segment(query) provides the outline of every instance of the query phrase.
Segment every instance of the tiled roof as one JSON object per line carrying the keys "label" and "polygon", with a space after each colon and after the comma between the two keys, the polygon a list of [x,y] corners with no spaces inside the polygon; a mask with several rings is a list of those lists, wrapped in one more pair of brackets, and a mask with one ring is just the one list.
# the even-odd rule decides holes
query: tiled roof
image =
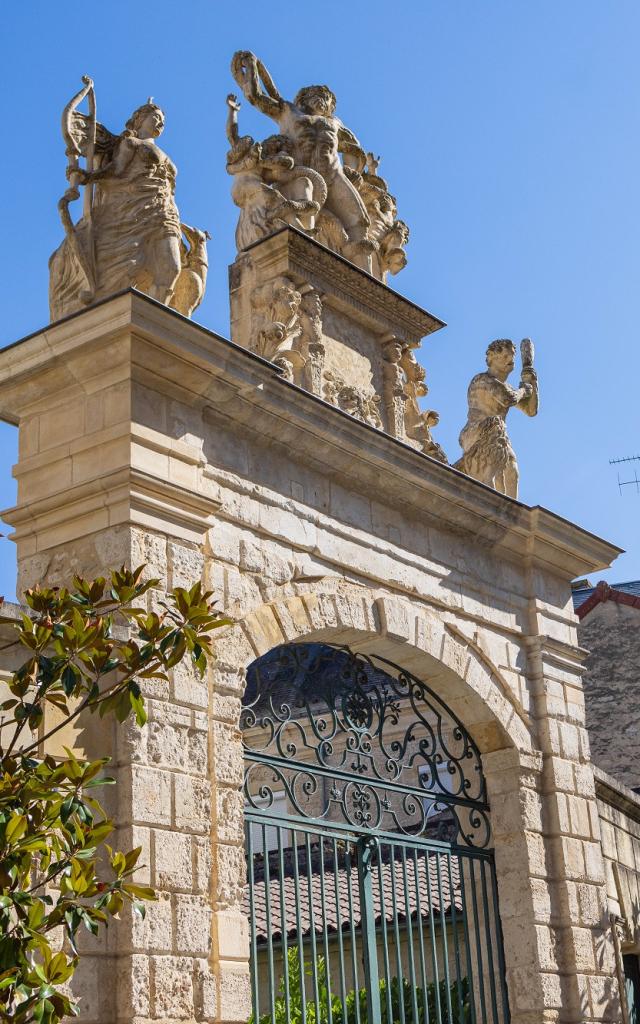
{"label": "tiled roof", "polygon": [[[302,935],[322,934],[325,923],[329,934],[337,934],[339,926],[342,930],[359,926],[361,919],[357,866],[352,864],[350,870],[345,866],[325,866],[323,880],[318,864],[314,864],[311,875],[307,875],[302,864],[297,888],[301,898],[296,899],[295,877],[282,877],[287,939],[297,938],[297,913],[299,913]],[[395,887],[395,903],[399,922],[405,921],[408,913],[415,918],[420,910],[421,917],[428,916],[430,901],[435,915],[448,913],[451,908],[451,891],[447,858],[436,854],[417,856],[418,885],[415,884],[415,867],[412,854],[408,853],[406,861],[398,860],[381,864],[385,922],[393,922],[392,897]],[[272,860],[270,870],[272,875],[268,888],[272,941],[282,938],[281,883],[276,864]],[[267,887],[263,878],[255,878],[253,900],[258,943],[268,941]],[[378,867],[374,866],[372,877],[373,897],[377,924],[381,923],[383,914]],[[458,861],[453,856],[450,861],[455,910],[462,911]],[[244,911],[250,916],[249,891],[246,887],[244,897]],[[428,862],[429,885],[425,868]],[[336,884],[339,898],[336,902]]]}
{"label": "tiled roof", "polygon": [[640,608],[640,581],[632,581],[624,583],[618,583],[610,585],[601,580],[595,587],[577,589],[572,592],[574,608],[579,618],[583,619],[597,604],[610,600],[625,605]]}

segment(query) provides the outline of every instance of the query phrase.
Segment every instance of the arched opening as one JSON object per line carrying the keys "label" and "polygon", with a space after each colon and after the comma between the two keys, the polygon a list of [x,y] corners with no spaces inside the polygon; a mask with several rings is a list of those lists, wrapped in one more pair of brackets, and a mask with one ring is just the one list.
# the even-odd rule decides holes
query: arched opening
{"label": "arched opening", "polygon": [[454,1024],[497,1024],[508,1017],[487,795],[480,753],[464,724],[427,683],[386,659],[323,642],[282,644],[253,662],[248,671],[241,721],[245,761],[244,785],[247,867],[245,907],[250,922],[253,1024],[321,1024]]}

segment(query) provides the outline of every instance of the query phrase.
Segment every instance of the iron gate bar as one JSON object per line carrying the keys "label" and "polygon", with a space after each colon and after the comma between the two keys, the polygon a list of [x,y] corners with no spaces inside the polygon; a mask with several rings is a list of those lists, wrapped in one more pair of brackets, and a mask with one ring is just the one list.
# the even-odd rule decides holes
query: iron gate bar
{"label": "iron gate bar", "polygon": [[[300,986],[301,996],[302,1020],[306,1022],[306,999],[303,978],[304,963],[301,918],[301,909],[299,900],[296,900],[296,919],[297,925],[296,929],[298,942],[298,950],[301,978],[301,982]],[[298,859],[295,855],[293,858],[294,869],[295,889],[296,893],[299,893],[299,876]],[[292,831],[292,844],[297,851],[297,831]]]}
{"label": "iron gate bar", "polygon": [[480,931],[477,902],[475,878],[475,866],[472,860],[470,862],[471,886],[474,922],[476,937],[476,950],[478,962],[478,978],[483,1018],[486,1021],[486,1008],[484,982],[484,972]]}
{"label": "iron gate bar", "polygon": [[[417,910],[416,917],[419,939],[419,949],[422,983],[423,991],[427,992],[428,980],[425,957],[423,925],[420,890],[418,882],[418,863],[417,852],[415,848],[411,850],[414,869],[414,877],[416,881],[416,898]],[[428,1000],[424,999],[425,1019],[425,1024],[429,1024],[429,1019]]]}
{"label": "iron gate bar", "polygon": [[372,883],[372,862],[378,850],[378,843],[376,838],[372,836],[360,837],[357,846],[358,872],[360,892],[361,926],[363,937],[363,962],[366,984],[366,993],[368,1013],[368,1024],[381,1024],[381,1014],[379,985],[373,983],[377,972],[377,955]]}
{"label": "iron gate bar", "polygon": [[[493,917],[497,935],[496,940],[500,976],[502,979],[506,978],[506,966],[504,958],[504,950],[501,917],[499,910],[497,880],[495,862],[492,858],[490,862],[489,867],[491,874],[491,884],[493,907]],[[504,984],[500,986],[501,992],[502,1007],[503,1017],[505,1022],[509,1022],[509,1009],[506,988]]]}
{"label": "iron gate bar", "polygon": [[[325,963],[327,992],[331,992],[331,978],[328,931],[326,914],[323,914],[323,940]],[[321,897],[321,904],[323,908],[326,906],[325,881],[324,862],[324,837],[320,837],[320,875]],[[328,999],[328,1024],[333,1024],[333,1020],[331,999]]]}
{"label": "iron gate bar", "polygon": [[309,835],[308,831],[305,835],[305,848],[306,852],[307,880],[309,904],[309,915],[310,921],[309,925],[311,946],[311,965],[314,1000],[316,1008],[316,1023],[321,1021],[317,965],[317,948],[315,926],[315,916],[312,886],[311,852]]}
{"label": "iron gate bar", "polygon": [[[346,1022],[347,1016],[346,989],[346,981],[344,965],[344,950],[341,915],[339,895],[339,889],[338,872],[334,870],[335,897],[336,899],[336,912],[337,928],[339,951],[340,975],[341,997],[343,1012],[343,1018]],[[333,836],[333,848],[334,864],[338,865],[338,859],[337,840]]]}
{"label": "iron gate bar", "polygon": [[[455,900],[453,898],[450,902],[451,922],[456,970],[456,986],[458,1001],[459,1014],[462,1019],[463,1005],[463,1001],[461,989],[460,959],[459,940],[457,924]],[[453,885],[451,859],[451,855],[449,851],[446,856],[447,858],[447,867],[450,889],[453,892]]]}
{"label": "iron gate bar", "polygon": [[[275,1001],[276,997],[275,984],[275,975],[273,957],[273,946],[270,933],[272,924],[271,905],[270,864],[270,859],[268,855],[264,859],[265,883],[266,915],[268,933],[267,944],[267,951],[269,978],[269,986],[272,1024],[276,1024],[275,1009]],[[266,825],[262,824],[261,829],[263,850],[267,850],[266,837]]]}
{"label": "iron gate bar", "polygon": [[[254,897],[254,872],[253,867],[254,863],[252,833],[250,824],[247,833],[249,882],[250,920],[250,930],[251,954],[252,962],[257,965],[257,953],[256,920]],[[255,1018],[255,1024],[258,1024],[259,1018],[259,997],[257,971],[251,970],[252,999]]]}
{"label": "iron gate bar", "polygon": [[[490,965],[489,978],[491,991],[492,1005],[493,1012],[497,1019],[498,1012],[497,1005],[497,995],[495,981],[494,958],[492,937],[489,931],[485,928],[487,935],[488,956]],[[488,898],[486,880],[486,866],[484,863],[480,866],[482,883],[483,905],[485,909],[485,913],[489,913],[490,904]]]}
{"label": "iron gate bar", "polygon": [[[285,1006],[286,1024],[291,1024],[290,1003],[289,973],[288,952],[288,944],[287,927],[281,927],[281,943],[283,962],[283,972]],[[282,840],[282,829],[277,828],[278,846],[279,876],[280,890],[280,897],[281,917],[284,913],[285,904],[284,891],[284,854]],[[257,1020],[254,1024],[258,1024]]]}
{"label": "iron gate bar", "polygon": [[[462,896],[462,907],[463,925],[465,940],[465,945],[467,964],[467,975],[469,979],[473,978],[468,920],[466,891],[464,877],[464,865],[459,871]],[[469,989],[470,1007],[472,1020],[470,1024],[477,1024],[474,988],[470,981]]]}
{"label": "iron gate bar", "polygon": [[[355,1004],[356,1022],[360,1024],[360,1001],[358,997],[359,989],[357,970],[357,943],[353,915],[349,914],[349,921],[351,940],[352,965],[354,992],[356,993]],[[347,884],[348,904],[351,908],[353,905],[351,861],[351,842],[347,846],[345,854],[345,861]]]}
{"label": "iron gate bar", "polygon": [[[402,845],[401,850],[403,883],[405,892],[405,917],[407,933],[409,970],[409,977],[411,988],[412,1007],[413,1015],[413,1021],[417,1022],[418,1016],[414,954],[413,946],[412,915],[408,911],[407,905],[409,892],[406,859],[406,847]],[[453,901],[453,892],[451,889],[450,894],[450,900]]]}
{"label": "iron gate bar", "polygon": [[[387,933],[387,929],[384,925],[381,929],[383,940],[383,953],[386,983],[385,992],[385,998],[387,1009],[387,1021],[392,1022],[391,992],[389,983],[390,977],[389,955]],[[378,871],[381,911],[381,922],[386,922],[386,902],[384,892],[382,869],[382,860],[379,856],[378,861]]]}
{"label": "iron gate bar", "polygon": [[[401,957],[401,946],[399,929],[398,908],[396,889],[396,879],[395,872],[391,872],[391,897],[393,912],[393,923],[395,940],[396,956],[396,967],[398,980],[403,977]],[[401,983],[399,986],[399,999],[401,1024],[405,1024],[405,1011],[404,988]]]}

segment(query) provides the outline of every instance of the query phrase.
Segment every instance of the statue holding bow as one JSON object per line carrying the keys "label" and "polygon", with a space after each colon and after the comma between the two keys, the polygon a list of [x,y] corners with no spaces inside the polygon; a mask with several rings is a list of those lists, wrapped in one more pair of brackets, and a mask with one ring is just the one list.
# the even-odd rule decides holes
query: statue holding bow
{"label": "statue holding bow", "polygon": [[[206,273],[206,233],[181,224],[174,197],[177,168],[155,142],[164,129],[164,112],[150,99],[132,113],[123,132],[115,136],[97,121],[95,92],[92,80],[85,75],[82,89],[72,98],[63,111],[62,128],[68,161],[67,174],[69,186],[58,205],[66,237],[50,259],[50,309],[52,321],[132,286],[189,316],[202,298]],[[74,225],[69,210],[70,203],[79,198],[80,186],[84,187],[83,216]],[[86,97],[90,108],[87,115],[77,109]],[[182,239],[184,229],[188,245]]]}

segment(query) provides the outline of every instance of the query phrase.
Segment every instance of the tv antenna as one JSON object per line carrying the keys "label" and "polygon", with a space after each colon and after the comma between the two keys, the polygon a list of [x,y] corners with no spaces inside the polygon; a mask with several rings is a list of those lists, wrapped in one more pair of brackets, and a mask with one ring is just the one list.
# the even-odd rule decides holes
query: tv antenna
{"label": "tv antenna", "polygon": [[[637,491],[640,495],[640,478],[638,475],[638,468],[634,467],[634,479],[621,480],[619,470],[617,475],[620,494],[622,495],[624,487],[635,485]],[[630,462],[640,462],[640,455],[634,455],[625,457],[609,460],[609,465],[617,465]]]}

